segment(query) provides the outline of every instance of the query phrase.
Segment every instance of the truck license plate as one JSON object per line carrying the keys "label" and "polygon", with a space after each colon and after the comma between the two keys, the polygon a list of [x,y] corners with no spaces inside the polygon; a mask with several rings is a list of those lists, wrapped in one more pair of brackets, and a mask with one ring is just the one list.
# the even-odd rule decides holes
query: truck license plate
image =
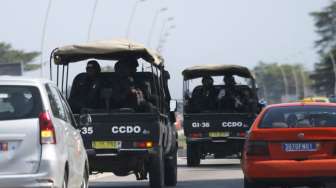
{"label": "truck license plate", "polygon": [[229,132],[209,132],[209,137],[215,138],[220,137],[228,137],[229,136]]}
{"label": "truck license plate", "polygon": [[93,141],[92,144],[92,148],[97,149],[120,149],[121,147],[122,142],[120,141]]}

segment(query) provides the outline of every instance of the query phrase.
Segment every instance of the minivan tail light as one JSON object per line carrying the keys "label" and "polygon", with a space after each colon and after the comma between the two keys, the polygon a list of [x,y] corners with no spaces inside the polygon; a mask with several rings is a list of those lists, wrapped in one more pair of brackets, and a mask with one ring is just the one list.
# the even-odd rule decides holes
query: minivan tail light
{"label": "minivan tail light", "polygon": [[50,114],[47,112],[41,112],[39,116],[40,136],[40,140],[41,144],[56,144],[55,130],[53,124],[51,120]]}
{"label": "minivan tail light", "polygon": [[245,145],[245,149],[247,157],[248,156],[268,156],[270,154],[268,146],[268,143],[264,141],[247,141]]}

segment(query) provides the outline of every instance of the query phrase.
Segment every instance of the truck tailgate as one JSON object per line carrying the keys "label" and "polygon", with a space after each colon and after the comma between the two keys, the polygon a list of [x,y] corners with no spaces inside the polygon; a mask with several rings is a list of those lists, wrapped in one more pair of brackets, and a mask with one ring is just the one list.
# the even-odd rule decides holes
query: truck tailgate
{"label": "truck tailgate", "polygon": [[230,133],[226,136],[245,136],[240,134],[248,131],[253,122],[255,118],[253,115],[246,114],[242,114],[214,113],[209,114],[205,113],[201,113],[197,114],[184,114],[184,122],[183,124],[184,128],[184,132],[187,137],[194,133],[202,133],[202,135],[208,136],[210,132],[215,133]]}
{"label": "truck tailgate", "polygon": [[[124,113],[122,114],[90,114],[91,119],[91,123],[87,125],[81,125],[81,133],[86,149],[90,149],[93,148],[93,142],[100,141],[117,141],[123,144],[117,149],[126,148],[132,148],[132,143],[135,141],[151,141],[155,143],[159,142],[160,134],[159,118],[157,114],[144,114]],[[75,119],[79,120],[79,115],[77,115]]]}

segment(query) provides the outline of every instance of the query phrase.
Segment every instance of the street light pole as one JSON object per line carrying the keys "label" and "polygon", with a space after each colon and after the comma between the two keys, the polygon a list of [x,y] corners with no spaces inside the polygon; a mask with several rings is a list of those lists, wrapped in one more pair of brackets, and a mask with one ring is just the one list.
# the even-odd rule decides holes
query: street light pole
{"label": "street light pole", "polygon": [[268,103],[268,96],[266,83],[264,77],[265,79],[265,76],[266,72],[267,72],[265,67],[262,67],[262,73],[261,78],[263,85],[263,92],[264,98]]}
{"label": "street light pole", "polygon": [[305,75],[302,67],[300,70],[301,80],[302,78],[302,83],[303,87],[302,85],[303,91],[302,89],[303,93],[303,97],[304,99],[307,93],[306,88],[306,82]]}
{"label": "street light pole", "polygon": [[134,4],[131,14],[127,27],[126,32],[126,38],[129,38],[131,26],[134,18],[135,13],[139,3],[141,2],[145,2],[147,0],[136,0],[136,2]]}
{"label": "street light pole", "polygon": [[93,24],[96,11],[98,3],[98,0],[95,0],[94,3],[94,4],[92,12],[90,21],[88,31],[87,37],[87,41],[89,41],[91,36],[92,28]]}
{"label": "street light pole", "polygon": [[168,10],[169,9],[165,7],[160,9],[155,13],[155,14],[152,22],[148,37],[147,42],[148,47],[150,47],[151,43],[151,42],[153,31],[154,30],[157,19],[160,13],[164,12]]}
{"label": "street light pole", "polygon": [[162,39],[163,36],[162,35],[164,34],[164,30],[166,26],[167,23],[173,21],[174,19],[174,17],[169,17],[163,21],[160,33],[159,38],[160,39]]}
{"label": "street light pole", "polygon": [[288,83],[285,72],[282,66],[280,65],[278,65],[279,68],[282,76],[284,85],[285,93],[285,99],[287,103],[288,100]]}
{"label": "street light pole", "polygon": [[49,15],[52,3],[52,0],[49,0],[48,3],[47,9],[46,12],[45,18],[42,29],[42,34],[40,48],[40,67],[41,65],[40,70],[40,77],[43,77],[43,65],[44,67],[43,56],[44,44],[46,33],[47,25],[49,17]]}
{"label": "street light pole", "polygon": [[298,79],[297,74],[294,67],[292,65],[291,69],[293,76],[295,84],[295,94],[297,98],[298,100],[299,98],[299,90]]}
{"label": "street light pole", "polygon": [[160,31],[163,33],[160,34],[159,41],[157,49],[159,52],[163,49],[164,45],[164,44],[166,41],[165,36],[166,38],[170,35],[169,31],[170,33],[170,30],[177,28],[176,27],[175,25],[171,25],[166,31],[165,34],[163,31],[165,30]]}

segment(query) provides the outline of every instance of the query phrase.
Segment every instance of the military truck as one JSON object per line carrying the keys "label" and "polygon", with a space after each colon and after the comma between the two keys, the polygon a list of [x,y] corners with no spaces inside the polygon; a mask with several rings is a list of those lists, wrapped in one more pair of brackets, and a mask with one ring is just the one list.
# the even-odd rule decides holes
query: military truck
{"label": "military truck", "polygon": [[[200,65],[185,69],[182,74],[184,78],[183,89],[184,97],[183,123],[184,133],[187,139],[187,162],[188,166],[196,166],[200,165],[200,161],[208,156],[219,158],[226,158],[228,157],[239,158],[244,144],[246,134],[259,111],[257,92],[255,81],[251,73],[246,67],[235,65]],[[212,87],[210,83],[210,95],[207,97],[197,96],[207,92],[205,92],[204,78],[213,82]],[[223,78],[231,81],[233,86],[223,83]]]}
{"label": "military truck", "polygon": [[164,186],[175,186],[177,182],[177,136],[174,124],[175,120],[174,109],[170,112],[170,96],[168,88],[168,73],[165,69],[163,58],[157,53],[150,50],[139,44],[125,40],[113,40],[107,41],[91,42],[84,44],[64,46],[55,49],[51,55],[50,70],[50,76],[57,84],[69,100],[77,100],[78,104],[84,104],[91,92],[81,92],[73,99],[69,99],[69,93],[75,92],[75,85],[79,86],[84,83],[88,73],[84,72],[80,73],[73,79],[71,91],[68,91],[69,73],[70,68],[77,69],[84,64],[77,63],[91,59],[95,59],[101,63],[118,62],[121,66],[125,63],[124,59],[131,59],[141,63],[142,67],[138,67],[138,71],[133,74],[133,89],[140,88],[145,84],[151,97],[150,107],[141,109],[113,105],[111,101],[121,102],[117,100],[123,95],[120,89],[126,83],[122,81],[123,73],[113,72],[102,72],[98,74],[98,82],[93,87],[98,94],[95,98],[98,102],[96,107],[83,107],[79,110],[73,109],[76,119],[81,127],[81,132],[89,159],[91,173],[111,172],[118,176],[135,175],[137,180],[146,180],[149,173],[149,183],[151,188],[160,188]]}

